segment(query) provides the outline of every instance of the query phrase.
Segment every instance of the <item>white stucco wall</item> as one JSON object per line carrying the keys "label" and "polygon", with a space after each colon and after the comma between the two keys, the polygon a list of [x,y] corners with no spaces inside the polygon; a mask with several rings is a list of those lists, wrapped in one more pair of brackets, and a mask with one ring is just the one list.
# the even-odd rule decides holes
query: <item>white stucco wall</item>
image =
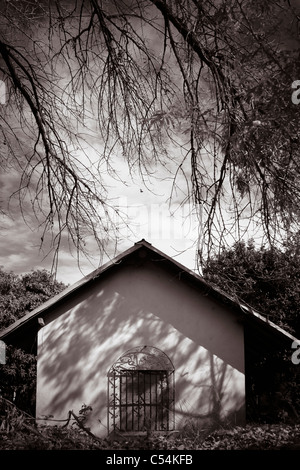
{"label": "white stucco wall", "polygon": [[118,270],[83,290],[58,308],[53,316],[38,333],[37,418],[52,414],[55,419],[65,419],[70,409],[77,413],[83,404],[92,406],[90,429],[99,436],[107,434],[107,372],[114,362],[124,353],[135,346],[146,345],[158,348],[168,355],[175,367],[175,416],[176,428],[180,428],[192,418],[204,423],[207,415],[222,418],[228,415],[237,420],[244,419],[243,409],[245,402],[243,327],[231,312],[178,279],[165,273],[159,265],[146,265],[140,267],[120,266]]}

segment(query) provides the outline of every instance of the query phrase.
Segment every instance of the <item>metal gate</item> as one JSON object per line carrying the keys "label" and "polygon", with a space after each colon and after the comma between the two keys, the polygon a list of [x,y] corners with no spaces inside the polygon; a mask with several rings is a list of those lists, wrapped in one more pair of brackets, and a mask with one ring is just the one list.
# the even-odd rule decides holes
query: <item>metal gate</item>
{"label": "metal gate", "polygon": [[128,351],[114,365],[108,373],[108,426],[109,432],[116,430],[122,432],[168,431],[174,429],[174,369],[171,362],[166,355],[156,348],[150,347],[143,347]]}

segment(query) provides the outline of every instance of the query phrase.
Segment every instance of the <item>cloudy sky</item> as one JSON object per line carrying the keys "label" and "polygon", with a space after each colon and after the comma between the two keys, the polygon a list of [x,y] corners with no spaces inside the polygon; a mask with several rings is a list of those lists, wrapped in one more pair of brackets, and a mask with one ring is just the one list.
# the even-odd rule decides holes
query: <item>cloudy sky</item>
{"label": "cloudy sky", "polygon": [[[147,189],[139,180],[131,181],[125,164],[120,162],[118,168],[127,184],[118,183],[107,176],[106,180],[110,193],[110,198],[120,210],[124,216],[124,222],[128,221],[128,226],[120,222],[120,240],[115,253],[115,247],[111,243],[111,255],[113,256],[132,246],[135,242],[143,238],[170,256],[192,269],[196,267],[195,259],[198,224],[197,219],[189,203],[181,203],[182,197],[174,197],[174,201],[170,205],[169,198],[172,188],[172,179],[169,174],[163,174],[163,168],[160,172],[160,179],[149,182]],[[27,272],[33,269],[42,268],[51,269],[53,252],[47,255],[46,247],[40,248],[42,229],[38,230],[36,225],[30,223],[30,216],[26,225],[18,208],[18,201],[12,201],[13,209],[10,217],[1,216],[0,245],[0,264],[7,271],[11,270],[17,273]],[[100,259],[88,260],[82,259],[78,268],[76,257],[71,254],[67,245],[62,244],[59,259],[57,278],[71,284],[98,267]],[[18,184],[18,178],[10,174],[2,175],[1,181],[2,191],[8,186],[10,190]],[[100,261],[106,262],[107,257]]]}
{"label": "cloudy sky", "polygon": [[[185,200],[187,193],[186,178],[189,168],[185,169],[185,176],[177,175],[174,185],[174,175],[177,165],[172,168],[172,163],[167,167],[157,165],[154,177],[147,177],[145,181],[141,181],[141,176],[137,174],[129,174],[128,166],[124,159],[116,157],[113,167],[117,172],[118,176],[117,180],[104,171],[103,182],[107,190],[109,203],[120,211],[123,220],[117,218],[112,210],[111,218],[119,227],[120,232],[118,244],[112,239],[103,258],[99,257],[98,251],[95,245],[95,258],[87,260],[82,256],[78,265],[76,254],[71,251],[65,236],[63,237],[59,255],[59,261],[56,275],[58,279],[67,284],[72,284],[95,269],[101,264],[132,246],[136,242],[143,239],[191,269],[197,269],[196,255],[199,223],[191,202]],[[7,213],[0,216],[0,265],[6,271],[11,271],[20,274],[36,269],[43,269],[52,270],[53,251],[48,252],[49,247],[46,242],[41,248],[41,238],[43,234],[43,226],[39,227],[29,203],[26,210],[22,215],[17,193],[9,202],[9,216],[6,202],[7,196],[13,194],[18,188],[20,184],[20,173],[13,165],[1,170],[0,181],[0,197],[2,201],[2,207]],[[89,141],[91,146],[88,153],[90,159],[95,146],[90,136]],[[81,161],[84,162],[84,155],[80,155]]]}

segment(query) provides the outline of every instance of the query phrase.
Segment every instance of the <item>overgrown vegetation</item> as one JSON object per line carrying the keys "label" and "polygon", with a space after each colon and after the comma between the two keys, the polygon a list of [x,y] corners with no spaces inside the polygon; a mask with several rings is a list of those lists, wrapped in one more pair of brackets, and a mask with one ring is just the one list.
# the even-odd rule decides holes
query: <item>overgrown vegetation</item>
{"label": "overgrown vegetation", "polygon": [[203,276],[210,283],[216,285],[225,292],[229,293],[237,299],[242,301],[266,316],[277,325],[294,335],[300,338],[300,317],[298,313],[298,307],[300,299],[300,247],[299,234],[294,239],[290,239],[283,249],[274,248],[263,246],[256,248],[254,240],[250,240],[246,243],[241,240],[229,248],[224,248],[221,252],[207,260],[203,265]]}
{"label": "overgrown vegetation", "polygon": [[300,424],[294,425],[279,424],[275,425],[248,425],[244,427],[234,427],[222,428],[214,431],[210,429],[201,430],[194,426],[188,426],[179,433],[161,435],[153,434],[142,436],[126,437],[119,435],[101,439],[91,433],[84,425],[84,416],[69,412],[69,418],[64,426],[36,425],[33,418],[20,410],[13,404],[6,400],[0,399],[0,450],[145,450],[253,450],[300,449]]}
{"label": "overgrown vegetation", "polygon": [[0,303],[1,307],[0,322],[0,330],[4,329],[17,320],[63,290],[67,286],[61,282],[58,282],[51,273],[46,270],[36,270],[22,275],[18,275],[12,272],[7,272],[0,266]]}
{"label": "overgrown vegetation", "polygon": [[[7,272],[2,268],[0,268],[0,331],[4,329],[46,301],[62,291],[67,286],[63,283],[57,281],[51,273],[46,270],[36,270],[22,275],[18,275],[12,272]],[[5,364],[0,365],[0,396],[12,401],[21,409],[33,416],[35,412],[36,370],[36,357],[33,351],[27,352],[15,347],[11,345],[6,345],[6,357]]]}
{"label": "overgrown vegetation", "polygon": [[36,376],[36,359],[35,355],[26,353],[23,350],[15,348],[11,346],[6,346],[6,364],[2,364],[0,367],[0,396],[4,397],[12,401],[21,409],[34,416],[35,408]]}
{"label": "overgrown vegetation", "polygon": [[[203,276],[210,283],[229,294],[239,302],[248,305],[279,326],[298,338],[300,337],[300,319],[299,315],[300,287],[300,250],[299,235],[287,242],[284,250],[262,246],[257,249],[253,240],[247,242],[239,241],[230,248],[225,248],[218,254],[207,260],[203,267]],[[248,386],[247,395],[247,408],[248,418],[256,422],[280,423],[284,419],[299,421],[300,412],[299,367],[291,362],[292,351],[291,346],[278,351],[268,350],[266,344],[266,351],[254,361],[251,355],[246,355],[247,381]]]}

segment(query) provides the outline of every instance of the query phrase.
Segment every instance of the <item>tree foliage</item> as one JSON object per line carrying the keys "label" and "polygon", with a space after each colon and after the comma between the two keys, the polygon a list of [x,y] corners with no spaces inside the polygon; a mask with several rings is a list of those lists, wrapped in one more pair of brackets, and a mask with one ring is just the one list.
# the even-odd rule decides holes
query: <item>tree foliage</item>
{"label": "tree foliage", "polygon": [[299,244],[290,243],[284,251],[274,248],[264,247],[256,248],[253,241],[245,242],[241,241],[234,244],[232,248],[225,249],[217,256],[213,257],[204,265],[203,274],[206,279],[225,291],[251,306],[278,325],[289,331],[297,337],[300,337],[300,317],[299,312],[300,290],[300,255]]}
{"label": "tree foliage", "polygon": [[[238,301],[248,305],[279,326],[293,334],[296,338],[300,338],[300,318],[299,311],[300,289],[299,285],[300,275],[300,258],[299,241],[298,237],[285,246],[285,250],[267,247],[256,248],[253,241],[235,243],[231,248],[223,249],[219,255],[209,259],[204,266],[203,271],[204,278],[232,296]],[[299,379],[299,366],[292,363],[291,358],[293,351],[292,346],[276,351],[267,351],[254,361],[252,357],[246,355],[247,385],[247,409],[248,419],[258,422],[277,422],[283,419],[299,420],[300,410]]]}
{"label": "tree foliage", "polygon": [[37,270],[19,276],[12,272],[7,272],[0,268],[0,304],[1,308],[0,319],[0,329],[4,329],[12,323],[27,313],[40,305],[50,298],[62,291],[66,287],[62,282],[58,282],[47,270]]}
{"label": "tree foliage", "polygon": [[36,359],[34,354],[27,353],[22,350],[11,346],[6,346],[6,363],[0,366],[0,397],[4,397],[12,402],[22,410],[34,416],[35,412],[36,382]]}
{"label": "tree foliage", "polygon": [[[299,213],[299,128],[300,108],[291,101],[292,83],[300,77],[298,38],[299,11],[294,3],[286,0],[263,1],[213,0],[206,2],[195,0],[95,0],[68,2],[9,0],[1,2],[0,71],[7,85],[8,99],[0,118],[1,161],[5,170],[19,172],[18,202],[28,223],[33,224],[28,215],[29,207],[44,230],[42,242],[52,233],[52,246],[57,250],[65,234],[78,251],[87,252],[87,237],[92,235],[103,252],[107,239],[118,238],[119,210],[116,218],[104,176],[106,172],[125,183],[118,171],[118,162],[125,160],[132,175],[136,172],[146,181],[149,176],[159,177],[159,168],[166,168],[174,179],[173,192],[182,191],[184,201],[190,197],[198,208],[201,225],[200,250],[206,252],[230,236],[236,239],[256,223],[271,245],[297,224]],[[179,176],[185,180],[185,189]]]}
{"label": "tree foliage", "polygon": [[[58,282],[47,270],[37,270],[19,276],[11,272],[7,272],[0,268],[0,330],[4,329],[27,313],[40,305],[50,298],[62,291],[66,287],[62,282]],[[27,353],[20,349],[7,344],[5,353],[6,357],[5,364],[0,366],[0,395],[15,403],[19,408],[33,415],[35,411],[36,375],[36,356],[32,353]]]}

